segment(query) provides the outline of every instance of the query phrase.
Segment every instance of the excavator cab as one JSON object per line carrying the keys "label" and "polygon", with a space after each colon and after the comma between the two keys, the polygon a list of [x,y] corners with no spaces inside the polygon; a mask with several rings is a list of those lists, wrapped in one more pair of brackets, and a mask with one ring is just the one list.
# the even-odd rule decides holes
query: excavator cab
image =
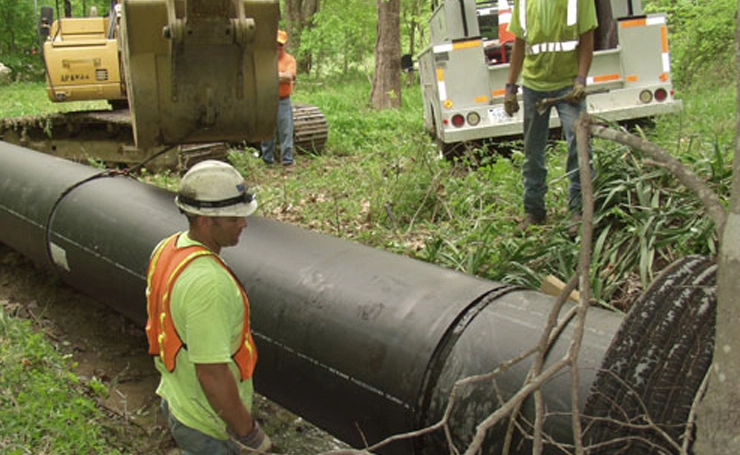
{"label": "excavator cab", "polygon": [[117,102],[126,100],[125,86],[121,77],[118,46],[115,37],[107,36],[111,19],[104,17],[71,17],[71,9],[68,0],[65,4],[65,16],[54,21],[54,10],[50,7],[42,7],[38,31],[43,40],[42,49],[47,78],[47,93],[50,100],[56,102],[95,100],[106,100]]}

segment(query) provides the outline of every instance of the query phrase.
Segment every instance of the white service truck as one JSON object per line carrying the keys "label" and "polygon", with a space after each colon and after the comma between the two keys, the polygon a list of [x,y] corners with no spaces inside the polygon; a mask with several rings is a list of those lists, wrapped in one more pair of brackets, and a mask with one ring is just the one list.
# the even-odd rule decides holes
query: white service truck
{"label": "white service truck", "polygon": [[[491,139],[501,140],[522,136],[522,111],[510,118],[504,111],[504,93],[509,69],[508,58],[512,43],[499,42],[499,21],[508,23],[511,5],[507,1],[437,0],[429,23],[431,43],[416,56],[424,103],[424,125],[437,142],[444,155],[455,154],[461,147]],[[666,14],[644,14],[640,0],[596,0],[597,4],[607,2],[607,8],[611,8],[612,27],[618,29],[608,48],[595,50],[587,82],[589,114],[611,121],[627,121],[680,111],[682,102],[674,98],[671,76]],[[550,120],[551,128],[561,126],[553,108]]]}

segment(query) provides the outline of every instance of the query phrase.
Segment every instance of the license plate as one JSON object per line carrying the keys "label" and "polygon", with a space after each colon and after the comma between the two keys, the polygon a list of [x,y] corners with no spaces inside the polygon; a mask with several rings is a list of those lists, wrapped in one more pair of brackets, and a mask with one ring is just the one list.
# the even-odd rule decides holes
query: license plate
{"label": "license plate", "polygon": [[503,123],[512,122],[515,120],[513,117],[509,117],[505,111],[503,106],[495,106],[497,107],[492,107],[488,109],[488,116],[492,123]]}

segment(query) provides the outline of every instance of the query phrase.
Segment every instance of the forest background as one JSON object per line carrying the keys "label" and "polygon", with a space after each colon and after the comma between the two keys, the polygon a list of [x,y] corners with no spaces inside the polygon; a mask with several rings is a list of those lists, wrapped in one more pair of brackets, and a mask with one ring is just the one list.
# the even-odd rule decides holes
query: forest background
{"label": "forest background", "polygon": [[[379,3],[398,3],[400,15],[400,41],[402,52],[414,55],[425,46],[428,32],[426,22],[431,13],[433,0],[398,0],[377,2],[373,0],[282,0],[282,26],[290,32],[291,40],[289,48],[298,59],[302,78],[323,79],[333,76],[350,77],[354,75],[368,76],[373,69]],[[643,0],[643,7],[646,12],[666,12],[669,18],[671,58],[673,65],[673,81],[681,91],[696,82],[703,81],[708,73],[715,82],[732,77],[734,53],[732,46],[737,3],[732,0]],[[54,6],[61,1],[50,2],[43,0],[0,0],[0,61],[15,71],[14,80],[37,81],[43,80],[43,69],[38,58],[31,53],[40,48],[36,32],[38,9],[42,6]],[[109,0],[83,0],[72,2],[73,16],[83,16],[94,6],[101,15],[109,10]]]}

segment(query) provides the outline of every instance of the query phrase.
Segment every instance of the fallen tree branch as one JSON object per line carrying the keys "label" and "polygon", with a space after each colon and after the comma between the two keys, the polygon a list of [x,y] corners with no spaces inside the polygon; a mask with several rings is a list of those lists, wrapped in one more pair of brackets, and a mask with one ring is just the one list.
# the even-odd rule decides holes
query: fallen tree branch
{"label": "fallen tree branch", "polygon": [[[539,351],[538,358],[541,354],[543,359],[547,354],[551,346],[555,343],[562,333],[567,325],[576,314],[576,307],[571,308],[558,323],[556,327],[551,328],[551,323],[557,322],[557,317],[563,304],[567,301],[569,295],[576,287],[578,275],[574,275],[565,286],[560,294],[556,299],[553,309],[551,310],[548,322],[543,334],[549,333],[549,337],[542,337],[534,351]],[[526,434],[521,428],[517,421],[522,403],[518,404],[511,413],[503,448],[502,449],[502,454],[509,454],[512,442],[514,427],[518,427],[523,435]],[[534,362],[540,366],[533,365],[525,380],[525,384],[532,381],[532,378],[537,377],[541,372],[542,365],[544,365],[544,360]],[[536,435],[537,422],[533,425],[528,422],[535,429],[531,432]],[[534,442],[535,436],[530,437]],[[542,435],[542,431],[538,434]]]}
{"label": "fallen tree branch", "polygon": [[580,118],[576,127],[582,200],[582,217],[580,259],[578,268],[580,300],[577,309],[577,323],[569,351],[571,378],[571,393],[572,425],[575,454],[580,455],[584,454],[582,434],[579,393],[580,377],[577,363],[585,330],[585,322],[590,303],[590,274],[593,238],[594,200],[591,164],[589,126],[591,122],[591,116],[584,112]]}
{"label": "fallen tree branch", "polygon": [[519,405],[536,390],[551,379],[570,363],[567,357],[556,362],[531,382],[525,385],[501,407],[491,414],[478,425],[473,440],[463,455],[476,455],[481,448],[488,430],[494,426],[503,418],[511,413],[513,409]]}
{"label": "fallen tree branch", "polygon": [[[569,312],[561,323],[556,327],[559,315],[563,306],[578,283],[578,275],[574,275],[569,281],[556,299],[555,303],[549,314],[547,323],[544,329],[538,345],[538,355],[527,377],[527,382],[540,375],[546,359],[551,347],[555,342],[568,322],[572,319],[574,312]],[[542,452],[543,447],[542,437],[543,433],[545,408],[541,389],[537,389],[534,394],[535,402],[535,414],[533,450],[534,455]],[[514,420],[519,412],[519,405],[512,417]],[[507,434],[507,447],[511,441],[510,435]]]}

